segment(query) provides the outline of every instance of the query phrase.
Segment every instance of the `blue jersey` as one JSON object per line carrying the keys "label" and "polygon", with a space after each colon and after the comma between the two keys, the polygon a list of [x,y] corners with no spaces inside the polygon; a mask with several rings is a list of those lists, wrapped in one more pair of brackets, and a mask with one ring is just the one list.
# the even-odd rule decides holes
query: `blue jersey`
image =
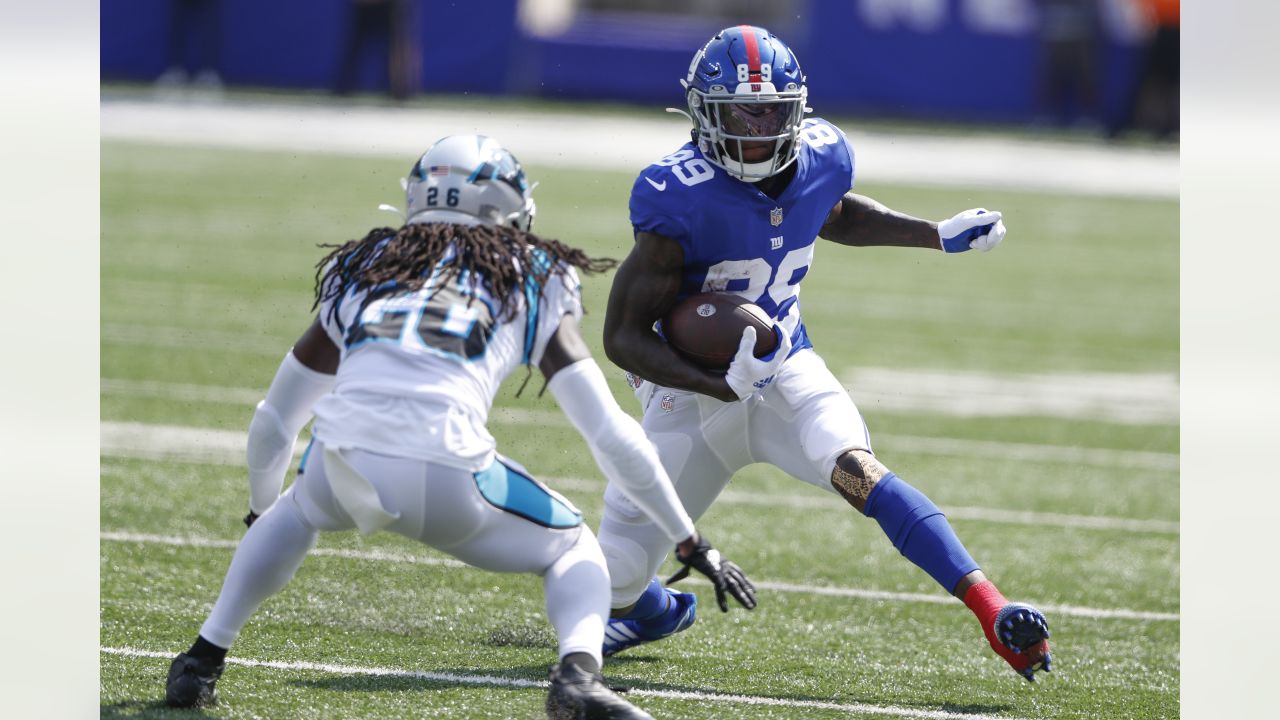
{"label": "blue jersey", "polygon": [[816,237],[832,208],[854,184],[854,154],[847,138],[835,125],[814,117],[804,122],[799,141],[800,148],[794,178],[776,201],[749,183],[740,181],[708,162],[692,142],[642,171],[633,188],[630,201],[631,221],[636,232],[652,232],[675,240],[684,250],[684,266],[679,298],[703,292],[725,292],[739,295],[757,304],[791,334],[794,350],[811,346],[799,313],[799,284],[811,265]]}

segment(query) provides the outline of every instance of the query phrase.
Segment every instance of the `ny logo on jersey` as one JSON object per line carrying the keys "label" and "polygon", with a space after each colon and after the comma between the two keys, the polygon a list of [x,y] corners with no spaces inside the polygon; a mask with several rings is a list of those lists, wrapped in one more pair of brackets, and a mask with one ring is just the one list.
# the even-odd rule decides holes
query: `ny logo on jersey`
{"label": "ny logo on jersey", "polygon": [[778,236],[770,238],[771,245],[771,249],[776,250],[782,248],[784,240],[784,236]]}
{"label": "ny logo on jersey", "polygon": [[770,215],[770,222],[772,226],[777,227],[783,222],[783,209],[779,207],[771,210]]}

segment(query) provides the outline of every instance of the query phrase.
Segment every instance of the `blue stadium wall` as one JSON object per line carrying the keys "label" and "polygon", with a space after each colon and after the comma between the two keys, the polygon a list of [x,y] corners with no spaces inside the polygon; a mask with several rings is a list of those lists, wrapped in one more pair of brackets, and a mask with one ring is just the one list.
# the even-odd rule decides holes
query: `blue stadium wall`
{"label": "blue stadium wall", "polygon": [[[423,93],[511,94],[566,99],[609,99],[662,106],[683,104],[679,85],[694,51],[721,25],[686,19],[581,12],[569,29],[554,37],[532,37],[516,26],[516,0],[426,0],[417,19],[423,57]],[[1036,116],[1040,51],[1034,32],[1015,36],[980,33],[967,26],[954,4],[935,31],[871,30],[849,0],[810,0],[796,4],[800,20],[782,36],[795,50],[809,78],[811,103],[821,112],[841,111],[888,116],[1025,123]],[[230,85],[323,89],[334,86],[344,45],[351,0],[222,0],[218,9],[221,28],[216,69]],[[148,81],[160,76],[169,60],[171,0],[101,0],[101,75],[104,80]],[[1138,49],[1107,40],[1099,54],[1099,83],[1104,117],[1115,116],[1135,81],[1140,58]],[[368,48],[361,61],[360,88],[386,90],[385,46]]]}

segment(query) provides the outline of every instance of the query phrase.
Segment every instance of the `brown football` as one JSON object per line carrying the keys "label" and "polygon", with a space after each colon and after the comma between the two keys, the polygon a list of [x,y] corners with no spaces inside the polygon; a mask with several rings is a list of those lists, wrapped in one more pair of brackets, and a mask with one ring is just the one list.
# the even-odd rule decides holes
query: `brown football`
{"label": "brown football", "polygon": [[760,307],[739,296],[725,293],[703,293],[688,297],[676,304],[663,319],[662,330],[667,342],[683,356],[704,368],[720,371],[726,370],[737,351],[743,330],[750,325],[756,328],[755,357],[761,357],[773,351],[777,344],[777,339],[772,329],[773,321]]}

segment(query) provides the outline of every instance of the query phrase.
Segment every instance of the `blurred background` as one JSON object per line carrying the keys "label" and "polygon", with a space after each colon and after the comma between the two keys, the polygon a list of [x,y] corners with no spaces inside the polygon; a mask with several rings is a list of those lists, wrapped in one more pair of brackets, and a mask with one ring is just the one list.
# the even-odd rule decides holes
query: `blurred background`
{"label": "blurred background", "polygon": [[[699,525],[767,591],[761,610],[696,624],[683,640],[614,670],[630,685],[767,696],[772,704],[806,698],[920,709],[964,708],[1017,718],[1176,717],[1180,705],[1180,381],[1178,3],[1131,0],[686,0],[365,0],[105,0],[101,3],[99,388],[100,702],[103,717],[154,716],[166,659],[198,628],[243,527],[245,429],[286,350],[313,318],[314,263],[334,244],[401,221],[378,206],[403,203],[399,181],[429,144],[445,134],[485,132],[510,147],[537,186],[537,231],[605,257],[624,258],[632,244],[627,197],[639,171],[689,139],[680,84],[695,51],[719,28],[746,22],[769,27],[798,53],[816,113],[846,130],[857,153],[859,191],[907,214],[938,220],[977,206],[1002,210],[1010,235],[996,252],[958,254],[820,244],[803,288],[804,319],[819,353],[855,399],[887,464],[944,507],[970,549],[1013,595],[1054,611],[1055,677],[1029,693],[1008,693],[1011,677],[926,575],[902,560],[877,526],[768,465],[746,467]],[[297,579],[258,616],[236,649],[242,656],[543,679],[549,651],[537,580],[455,572],[440,555],[395,537],[326,536]],[[298,679],[293,671],[237,667],[231,717],[525,717],[540,713],[540,692],[484,686],[425,688],[416,680]],[[489,422],[500,449],[569,497],[595,526],[604,484],[585,446],[547,397],[519,371],[499,391]],[[621,370],[604,360],[599,337],[612,274],[584,277],[584,333],[624,410],[639,413]],[[731,712],[698,699],[665,699],[654,715],[713,719]],[[848,717],[795,705],[772,707],[770,717]],[[904,662],[901,639],[924,637],[932,646]]]}
{"label": "blurred background", "polygon": [[187,87],[214,93],[226,87],[319,90],[337,94],[380,93],[402,100],[446,94],[535,97],[556,100],[617,101],[649,105],[681,101],[675,79],[683,76],[693,51],[719,28],[744,22],[766,26],[797,51],[819,110],[877,117],[1059,128],[1114,137],[1137,131],[1165,140],[1177,138],[1179,0],[668,0],[276,0],[102,0],[101,69],[103,80],[148,83],[171,93]]}

